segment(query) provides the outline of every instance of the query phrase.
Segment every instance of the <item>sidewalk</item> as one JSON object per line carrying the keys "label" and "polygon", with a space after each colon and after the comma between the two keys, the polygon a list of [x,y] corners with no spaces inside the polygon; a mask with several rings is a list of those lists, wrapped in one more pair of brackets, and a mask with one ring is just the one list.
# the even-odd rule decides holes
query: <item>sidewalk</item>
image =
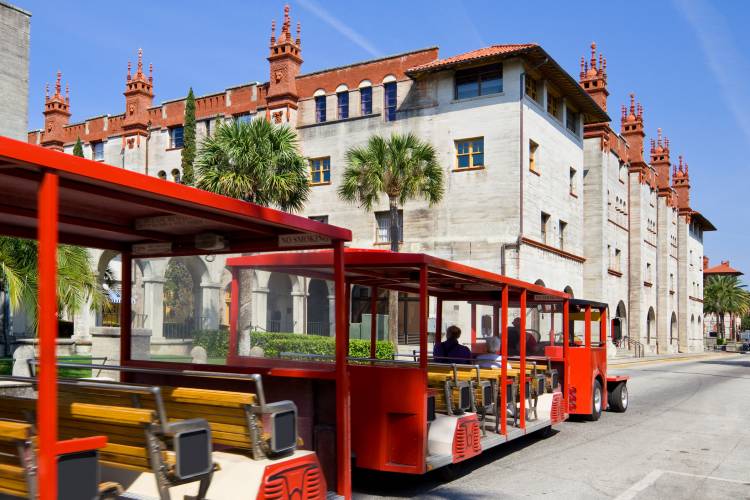
{"label": "sidewalk", "polygon": [[717,352],[691,353],[685,353],[649,356],[638,358],[632,358],[614,359],[608,360],[608,368],[628,367],[627,366],[647,363],[670,362],[679,362],[717,359],[742,355],[738,353],[730,353],[719,351]]}

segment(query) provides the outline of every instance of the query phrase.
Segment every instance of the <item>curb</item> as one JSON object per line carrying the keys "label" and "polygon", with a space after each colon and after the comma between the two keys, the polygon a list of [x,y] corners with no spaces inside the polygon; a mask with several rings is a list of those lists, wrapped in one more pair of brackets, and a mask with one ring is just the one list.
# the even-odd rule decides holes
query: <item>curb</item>
{"label": "curb", "polygon": [[636,358],[637,360],[630,361],[608,362],[608,368],[625,368],[632,365],[636,365],[662,363],[686,362],[688,361],[717,359],[740,356],[740,353],[725,353],[719,354],[711,353],[709,354],[699,354],[675,357],[664,357],[648,359],[649,358]]}

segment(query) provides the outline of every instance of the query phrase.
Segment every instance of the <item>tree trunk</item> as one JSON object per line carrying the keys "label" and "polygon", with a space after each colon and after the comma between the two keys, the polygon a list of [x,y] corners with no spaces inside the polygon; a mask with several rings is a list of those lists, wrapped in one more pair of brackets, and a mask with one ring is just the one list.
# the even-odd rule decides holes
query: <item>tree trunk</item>
{"label": "tree trunk", "polygon": [[[388,294],[388,312],[389,318],[388,323],[389,339],[397,351],[398,344],[398,330],[399,320],[398,322],[399,310],[398,292],[391,290]],[[390,239],[390,250],[398,253],[400,245],[400,233],[398,211],[398,200],[394,197],[389,197],[389,207],[390,223],[389,227]]]}
{"label": "tree trunk", "polygon": [[400,233],[398,211],[398,200],[394,197],[389,197],[390,227],[389,226],[391,251],[398,252],[400,244]]}

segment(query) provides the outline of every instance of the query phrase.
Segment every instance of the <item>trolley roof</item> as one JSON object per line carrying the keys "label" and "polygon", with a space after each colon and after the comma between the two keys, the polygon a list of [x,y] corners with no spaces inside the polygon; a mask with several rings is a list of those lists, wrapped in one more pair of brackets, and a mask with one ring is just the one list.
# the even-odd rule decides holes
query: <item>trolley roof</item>
{"label": "trolley roof", "polygon": [[[121,251],[131,250],[138,257],[201,253],[201,248],[212,247],[211,253],[225,253],[298,248],[329,248],[334,240],[350,241],[351,231],[270,208],[223,196],[94,161],[47,149],[0,136],[1,234],[34,239],[37,234],[37,192],[43,171],[55,172],[59,178],[59,240],[63,243]],[[217,236],[226,243],[216,249]]]}

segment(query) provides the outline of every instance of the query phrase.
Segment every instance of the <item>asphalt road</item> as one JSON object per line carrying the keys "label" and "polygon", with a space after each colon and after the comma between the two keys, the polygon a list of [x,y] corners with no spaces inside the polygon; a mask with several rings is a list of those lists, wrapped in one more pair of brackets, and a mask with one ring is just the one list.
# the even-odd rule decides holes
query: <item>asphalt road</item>
{"label": "asphalt road", "polygon": [[646,363],[610,372],[630,375],[630,406],[626,414],[604,413],[598,422],[566,422],[557,427],[558,432],[547,438],[528,436],[490,451],[466,463],[458,478],[446,483],[435,472],[419,478],[356,471],[355,476],[355,498],[496,499],[513,498],[614,499],[750,499],[750,355],[728,355],[719,359],[679,362]]}

